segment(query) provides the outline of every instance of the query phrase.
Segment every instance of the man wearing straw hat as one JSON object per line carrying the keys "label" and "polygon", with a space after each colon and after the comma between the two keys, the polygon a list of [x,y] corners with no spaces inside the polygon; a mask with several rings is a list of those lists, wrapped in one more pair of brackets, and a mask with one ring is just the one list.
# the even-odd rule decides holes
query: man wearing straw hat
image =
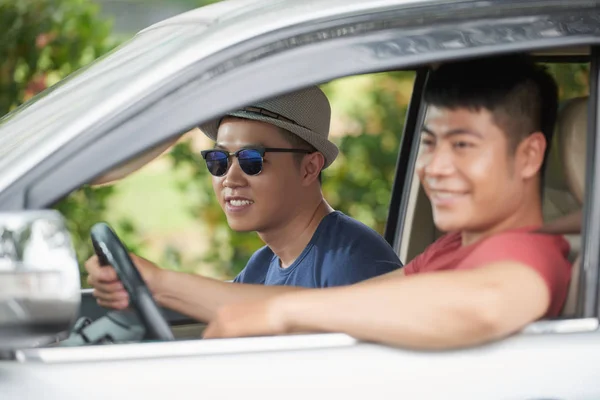
{"label": "man wearing straw hat", "polygon": [[[293,287],[318,288],[347,285],[395,270],[402,265],[392,248],[372,229],[332,208],[324,198],[321,189],[321,171],[329,166],[338,155],[338,149],[328,138],[330,119],[330,105],[324,93],[314,86],[244,107],[199,127],[215,143],[214,148],[201,151],[212,177],[214,191],[232,229],[245,232],[256,231],[266,245],[253,254],[245,268],[234,280],[238,285],[194,275],[160,269],[148,260],[132,255],[133,260],[159,304],[201,320],[210,320],[218,306],[241,300],[253,300]],[[95,288],[94,293],[100,305],[116,309],[126,308],[130,302],[113,268],[101,268],[95,256],[85,264],[89,273],[88,282]]]}

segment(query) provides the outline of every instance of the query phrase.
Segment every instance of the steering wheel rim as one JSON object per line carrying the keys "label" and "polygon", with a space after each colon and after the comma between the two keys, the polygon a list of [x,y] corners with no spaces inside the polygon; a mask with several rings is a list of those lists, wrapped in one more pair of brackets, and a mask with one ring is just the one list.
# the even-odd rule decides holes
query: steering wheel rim
{"label": "steering wheel rim", "polygon": [[150,291],[130,257],[126,248],[108,224],[102,222],[94,225],[91,230],[90,234],[94,250],[99,259],[101,265],[112,265],[115,269],[119,278],[129,295],[130,301],[146,328],[148,338],[167,341],[175,340],[169,325],[153,297]]}

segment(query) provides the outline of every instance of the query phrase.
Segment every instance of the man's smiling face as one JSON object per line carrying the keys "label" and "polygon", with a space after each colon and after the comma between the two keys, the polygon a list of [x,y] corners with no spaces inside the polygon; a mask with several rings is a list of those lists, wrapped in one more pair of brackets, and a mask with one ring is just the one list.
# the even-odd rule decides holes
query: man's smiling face
{"label": "man's smiling face", "polygon": [[[261,173],[254,176],[244,173],[235,157],[230,157],[230,166],[226,174],[220,177],[213,176],[213,187],[231,228],[237,231],[254,231],[263,232],[287,224],[296,211],[298,199],[302,198],[301,192],[304,188],[302,185],[300,171],[292,153],[273,153],[269,152],[264,155],[263,167]],[[243,148],[292,148],[280,132],[279,128],[264,122],[234,118],[225,118],[219,128],[215,148],[233,152]]]}
{"label": "man's smiling face", "polygon": [[421,136],[421,145],[417,163],[417,173],[427,195],[431,202],[435,224],[441,231],[475,231],[489,229],[509,217],[518,207],[523,195],[523,182],[515,172],[515,160],[510,149],[506,134],[493,122],[493,114],[483,108],[476,112],[466,108],[447,109],[430,106]]}

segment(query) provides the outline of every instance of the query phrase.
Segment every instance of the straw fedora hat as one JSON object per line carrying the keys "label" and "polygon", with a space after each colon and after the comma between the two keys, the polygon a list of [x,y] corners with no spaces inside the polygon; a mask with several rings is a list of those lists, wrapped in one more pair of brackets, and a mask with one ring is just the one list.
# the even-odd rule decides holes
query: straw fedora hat
{"label": "straw fedora hat", "polygon": [[[339,152],[337,146],[328,139],[331,114],[331,110],[329,102],[322,90],[315,85],[307,88],[255,103],[250,106],[228,113],[225,115],[266,122],[284,129],[298,136],[310,144],[318,151],[322,153],[325,159],[324,169],[328,167],[335,159]],[[198,127],[210,138],[216,141],[219,125],[224,116],[201,125]]]}

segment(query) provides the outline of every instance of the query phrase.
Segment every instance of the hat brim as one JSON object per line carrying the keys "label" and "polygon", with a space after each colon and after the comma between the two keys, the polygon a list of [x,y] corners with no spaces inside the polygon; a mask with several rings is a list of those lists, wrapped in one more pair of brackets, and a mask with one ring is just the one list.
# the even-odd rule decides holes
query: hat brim
{"label": "hat brim", "polygon": [[[325,161],[323,169],[329,167],[339,154],[339,150],[337,146],[322,136],[316,133],[311,130],[289,122],[264,115],[259,115],[240,110],[226,114],[226,116],[230,116],[259,121],[265,122],[287,130],[295,134],[313,146],[315,149],[323,154]],[[199,126],[203,133],[216,142],[221,119],[213,120]]]}

